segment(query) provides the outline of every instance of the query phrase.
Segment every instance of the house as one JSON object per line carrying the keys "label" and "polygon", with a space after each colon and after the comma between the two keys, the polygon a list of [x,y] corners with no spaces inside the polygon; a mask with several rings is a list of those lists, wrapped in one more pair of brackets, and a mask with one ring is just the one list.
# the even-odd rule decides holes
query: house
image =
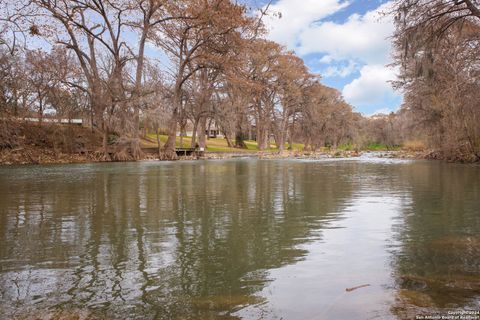
{"label": "house", "polygon": [[[46,123],[53,123],[71,125],[83,126],[84,122],[83,119],[62,119],[48,118],[44,118],[42,119],[41,120],[41,122]],[[23,118],[24,121],[29,122],[40,123],[40,118]]]}

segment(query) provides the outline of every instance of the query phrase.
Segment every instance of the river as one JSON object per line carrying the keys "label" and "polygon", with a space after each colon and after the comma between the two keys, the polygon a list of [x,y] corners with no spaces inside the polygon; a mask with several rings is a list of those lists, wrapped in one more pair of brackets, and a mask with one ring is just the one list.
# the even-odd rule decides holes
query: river
{"label": "river", "polygon": [[406,319],[421,314],[446,313],[453,310],[480,310],[480,166],[429,161],[414,161],[362,157],[348,160],[267,160],[245,159],[208,161],[156,162],[0,167],[0,319],[206,319]]}

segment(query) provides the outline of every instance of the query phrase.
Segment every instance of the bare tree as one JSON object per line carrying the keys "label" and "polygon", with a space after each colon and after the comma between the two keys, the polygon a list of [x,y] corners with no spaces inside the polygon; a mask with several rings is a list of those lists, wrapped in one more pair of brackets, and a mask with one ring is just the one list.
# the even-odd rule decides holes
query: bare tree
{"label": "bare tree", "polygon": [[241,38],[237,30],[249,21],[245,16],[243,7],[226,0],[199,1],[186,1],[173,8],[172,16],[184,16],[182,20],[172,20],[162,25],[161,33],[157,35],[156,43],[169,54],[174,62],[172,71],[173,81],[173,111],[168,129],[169,135],[165,148],[165,152],[174,158],[175,145],[177,126],[183,105],[183,91],[185,83],[200,70],[206,68],[217,69],[228,63],[230,56],[232,43]]}
{"label": "bare tree", "polygon": [[396,64],[401,66],[402,75],[395,85],[405,91],[405,103],[403,108],[414,114],[413,118],[423,130],[430,144],[444,155],[441,157],[475,160],[480,159],[479,131],[477,121],[480,115],[477,93],[480,89],[478,80],[480,55],[478,50],[480,23],[479,6],[476,1],[405,1],[396,3],[395,10],[397,15],[394,42],[396,49]]}

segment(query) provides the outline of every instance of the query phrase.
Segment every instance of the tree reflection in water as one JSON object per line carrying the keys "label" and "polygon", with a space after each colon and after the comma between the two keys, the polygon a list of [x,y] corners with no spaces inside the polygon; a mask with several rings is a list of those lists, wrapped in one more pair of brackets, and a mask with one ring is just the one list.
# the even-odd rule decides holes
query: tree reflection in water
{"label": "tree reflection in water", "polygon": [[480,171],[478,166],[463,165],[435,162],[422,164],[404,170],[402,177],[410,185],[412,197],[411,206],[405,208],[398,226],[397,238],[402,245],[394,260],[397,294],[397,302],[391,309],[402,318],[410,317],[423,313],[427,314],[444,309],[452,309],[479,308],[480,278]]}
{"label": "tree reflection in water", "polygon": [[[330,309],[338,319],[351,317],[356,306],[374,310],[377,306],[364,301],[391,301],[392,318],[418,303],[434,308],[465,305],[478,296],[479,256],[478,248],[480,176],[478,167],[428,163],[394,163],[351,161],[321,162],[234,160],[214,162],[147,163],[23,167],[0,169],[0,312],[8,317],[70,315],[114,318],[163,319],[232,319],[247,316],[273,318],[291,314],[274,307],[283,298],[292,300],[303,290],[310,295],[303,300],[306,310],[320,314],[345,288],[360,284],[357,279],[367,279],[373,287],[349,295],[351,305]],[[289,282],[288,277],[302,273],[300,277]],[[314,300],[322,296],[323,303]]]}

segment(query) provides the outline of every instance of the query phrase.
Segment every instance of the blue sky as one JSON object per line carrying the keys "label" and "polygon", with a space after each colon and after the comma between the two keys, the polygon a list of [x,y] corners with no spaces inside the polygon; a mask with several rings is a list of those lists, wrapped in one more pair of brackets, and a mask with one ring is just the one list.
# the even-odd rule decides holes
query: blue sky
{"label": "blue sky", "polygon": [[[403,98],[400,93],[393,90],[389,82],[395,79],[395,69],[386,66],[391,62],[391,43],[389,39],[394,29],[391,17],[381,14],[389,10],[390,2],[382,0],[274,0],[270,8],[270,12],[281,12],[281,19],[271,14],[264,19],[269,31],[267,38],[283,44],[303,58],[313,73],[319,73],[322,77],[322,82],[341,91],[346,100],[358,111],[366,115],[370,115],[381,112],[385,113],[398,110]],[[254,7],[259,7],[264,5],[269,1],[261,0],[245,0],[246,3]]]}

